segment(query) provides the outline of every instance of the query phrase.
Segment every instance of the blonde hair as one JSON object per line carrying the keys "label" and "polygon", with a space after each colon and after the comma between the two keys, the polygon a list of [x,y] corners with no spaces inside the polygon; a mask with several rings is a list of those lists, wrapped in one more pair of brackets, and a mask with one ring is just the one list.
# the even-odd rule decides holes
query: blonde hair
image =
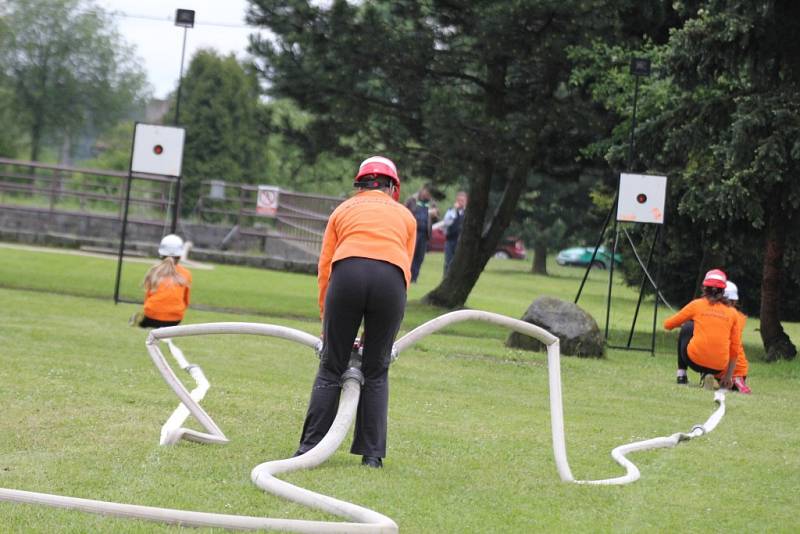
{"label": "blonde hair", "polygon": [[143,285],[146,291],[155,291],[163,280],[170,279],[176,284],[180,286],[187,286],[187,281],[177,270],[177,262],[176,258],[170,257],[165,257],[160,263],[151,267],[144,278]]}

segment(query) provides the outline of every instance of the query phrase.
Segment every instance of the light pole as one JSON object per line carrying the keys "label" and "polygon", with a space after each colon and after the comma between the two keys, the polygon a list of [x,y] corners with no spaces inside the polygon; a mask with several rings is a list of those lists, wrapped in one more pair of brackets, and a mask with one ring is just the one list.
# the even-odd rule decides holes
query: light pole
{"label": "light pole", "polygon": [[[180,66],[179,81],[176,99],[176,105],[174,123],[175,126],[179,126],[181,94],[187,32],[188,29],[193,27],[195,16],[195,10],[177,9],[175,19],[175,25],[184,28],[183,41]],[[176,185],[175,200],[172,206],[173,210],[171,224],[171,233],[176,233],[181,197],[181,176],[178,175]]]}
{"label": "light pole", "polygon": [[[628,167],[628,172],[633,172],[633,166],[636,120],[636,116],[640,78],[643,76],[649,76],[651,71],[651,61],[647,58],[632,58],[630,65],[630,73],[635,76],[635,88],[633,102],[633,109],[631,130],[629,138]],[[590,263],[588,265],[574,301],[577,304],[593,264],[609,223],[613,215],[617,208],[618,196],[618,190],[614,197],[611,208],[603,224],[601,232],[594,248]],[[610,303],[611,281],[609,277],[609,295],[607,303],[607,311],[605,337],[608,338],[608,308]],[[617,236],[617,222],[615,217],[614,224],[614,235]],[[612,256],[610,272],[613,274],[614,261]],[[614,247],[616,250],[616,240]]]}
{"label": "light pole", "polygon": [[630,73],[635,76],[635,87],[633,103],[632,123],[629,144],[628,167],[630,171],[633,171],[632,165],[633,165],[635,139],[636,119],[637,106],[640,80],[641,76],[649,76],[651,71],[651,63],[650,59],[644,58],[631,58]]}

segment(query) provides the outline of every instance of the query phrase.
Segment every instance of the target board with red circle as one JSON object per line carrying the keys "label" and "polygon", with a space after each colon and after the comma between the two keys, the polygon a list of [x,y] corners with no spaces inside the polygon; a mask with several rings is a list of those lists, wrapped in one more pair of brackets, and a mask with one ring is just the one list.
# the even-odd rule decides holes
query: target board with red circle
{"label": "target board with red circle", "polygon": [[622,173],[620,176],[617,212],[617,221],[628,222],[658,224],[664,224],[667,177],[663,176]]}
{"label": "target board with red circle", "polygon": [[131,165],[132,172],[172,176],[176,177],[181,175],[183,150],[186,131],[182,128],[142,123],[136,123],[134,131],[133,150]]}

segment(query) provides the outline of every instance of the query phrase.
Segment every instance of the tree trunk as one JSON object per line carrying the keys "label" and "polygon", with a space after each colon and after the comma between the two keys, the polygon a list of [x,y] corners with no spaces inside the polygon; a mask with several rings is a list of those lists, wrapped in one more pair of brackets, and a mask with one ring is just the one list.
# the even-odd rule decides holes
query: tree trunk
{"label": "tree trunk", "polygon": [[488,261],[494,253],[502,235],[509,225],[526,180],[530,162],[522,161],[508,178],[501,200],[492,217],[489,227],[483,232],[484,224],[489,207],[489,188],[494,170],[494,162],[486,161],[484,167],[484,173],[471,184],[469,195],[470,200],[465,214],[463,226],[452,263],[446,275],[439,285],[421,299],[424,303],[449,309],[459,308],[463,306]]}
{"label": "tree trunk", "polygon": [[38,112],[34,120],[34,122],[31,128],[31,145],[30,160],[35,162],[38,161],[40,152],[43,129],[43,119]]}
{"label": "tree trunk", "polygon": [[[531,166],[531,155],[523,156],[511,154],[507,148],[489,136],[483,146],[483,157],[475,162],[478,168],[470,181],[469,202],[452,263],[442,282],[421,300],[425,303],[450,309],[463,306],[489,259],[493,255],[504,232],[510,223]],[[487,70],[486,91],[484,98],[484,115],[493,121],[502,121],[506,113],[506,94],[507,58],[495,57],[488,59],[486,66]],[[501,199],[492,216],[488,218],[491,183],[500,174],[505,180],[505,186]],[[506,154],[503,159],[498,162],[497,154]],[[502,162],[515,162],[508,166]]]}
{"label": "tree trunk", "polygon": [[547,247],[545,243],[538,241],[534,242],[534,249],[532,269],[532,273],[548,276],[546,263],[547,253]]}
{"label": "tree trunk", "polygon": [[762,340],[767,353],[766,357],[767,361],[776,361],[780,359],[792,360],[796,355],[798,351],[782,328],[779,311],[781,296],[781,284],[783,265],[783,259],[786,241],[786,231],[789,221],[780,205],[780,199],[774,197],[768,202],[765,243],[762,276],[760,318],[760,331]]}

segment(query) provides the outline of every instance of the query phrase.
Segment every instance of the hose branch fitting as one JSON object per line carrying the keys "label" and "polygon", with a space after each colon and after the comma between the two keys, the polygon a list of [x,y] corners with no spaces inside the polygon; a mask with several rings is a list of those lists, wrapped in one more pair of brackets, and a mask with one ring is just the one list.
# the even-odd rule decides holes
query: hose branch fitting
{"label": "hose branch fitting", "polygon": [[353,346],[348,364],[348,369],[343,374],[341,378],[342,385],[348,379],[356,379],[362,387],[364,384],[364,377],[361,370],[363,354],[363,347],[358,339],[357,339]]}

